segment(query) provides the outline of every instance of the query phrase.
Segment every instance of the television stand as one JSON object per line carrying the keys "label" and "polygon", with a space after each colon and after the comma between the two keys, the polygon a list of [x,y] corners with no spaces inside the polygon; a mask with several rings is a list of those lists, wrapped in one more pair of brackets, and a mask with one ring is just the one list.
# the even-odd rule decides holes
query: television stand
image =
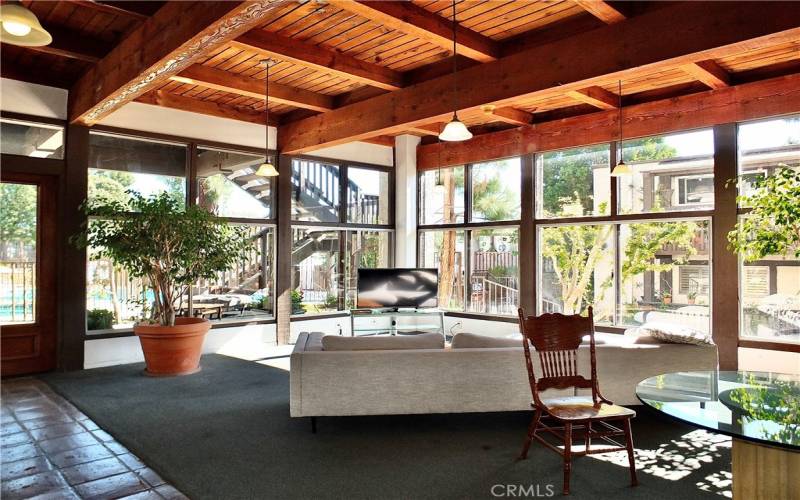
{"label": "television stand", "polygon": [[444,324],[444,311],[439,309],[431,308],[416,309],[412,308],[377,308],[373,309],[357,309],[351,310],[351,336],[360,336],[386,334],[393,335],[414,334],[436,332],[446,336]]}

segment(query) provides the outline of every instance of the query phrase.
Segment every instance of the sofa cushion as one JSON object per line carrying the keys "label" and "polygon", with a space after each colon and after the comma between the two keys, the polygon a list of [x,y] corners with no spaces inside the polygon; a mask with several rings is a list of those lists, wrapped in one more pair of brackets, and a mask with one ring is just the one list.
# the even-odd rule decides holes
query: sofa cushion
{"label": "sofa cushion", "polygon": [[522,347],[522,339],[521,335],[509,337],[495,337],[466,332],[462,332],[455,335],[451,342],[451,348],[455,349],[472,348],[494,348],[517,347]]}
{"label": "sofa cushion", "polygon": [[335,335],[326,335],[322,337],[322,350],[327,351],[352,351],[375,350],[403,350],[426,349],[444,349],[444,337],[438,333],[424,333],[426,334],[404,335],[393,336],[387,335],[350,337]]}
{"label": "sofa cushion", "polygon": [[654,338],[661,341],[669,343],[678,343],[700,345],[714,345],[710,335],[705,332],[683,325],[667,321],[649,321],[639,328],[640,331],[648,333]]}

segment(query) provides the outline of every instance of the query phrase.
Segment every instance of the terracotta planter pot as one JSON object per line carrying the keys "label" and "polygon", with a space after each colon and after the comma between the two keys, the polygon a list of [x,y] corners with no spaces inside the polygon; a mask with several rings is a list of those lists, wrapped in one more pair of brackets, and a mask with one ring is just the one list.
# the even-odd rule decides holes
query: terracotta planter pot
{"label": "terracotta planter pot", "polygon": [[207,319],[199,318],[176,318],[176,325],[171,327],[156,325],[138,325],[134,327],[134,332],[139,338],[143,350],[146,363],[146,374],[152,376],[165,376],[186,375],[194,373],[200,370],[199,362],[204,338],[211,325]]}

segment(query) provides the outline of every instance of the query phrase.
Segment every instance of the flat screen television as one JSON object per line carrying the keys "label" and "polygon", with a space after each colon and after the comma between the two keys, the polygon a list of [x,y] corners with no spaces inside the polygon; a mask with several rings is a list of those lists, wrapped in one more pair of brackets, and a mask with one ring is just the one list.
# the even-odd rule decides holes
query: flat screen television
{"label": "flat screen television", "polygon": [[438,270],[434,268],[426,269],[395,268],[391,269],[358,269],[357,302],[357,308],[432,308],[438,306]]}

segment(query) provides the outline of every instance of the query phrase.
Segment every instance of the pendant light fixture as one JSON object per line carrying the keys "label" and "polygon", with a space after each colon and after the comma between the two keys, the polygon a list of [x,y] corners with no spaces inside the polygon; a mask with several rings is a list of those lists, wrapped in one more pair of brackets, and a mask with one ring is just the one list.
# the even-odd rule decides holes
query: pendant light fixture
{"label": "pendant light fixture", "polygon": [[457,115],[458,104],[457,73],[457,45],[456,41],[457,31],[456,8],[455,0],[453,0],[452,6],[453,46],[453,92],[454,110],[452,119],[446,125],[438,137],[443,141],[462,141],[470,139],[474,136],[459,119]]}
{"label": "pendant light fixture", "polygon": [[256,175],[266,177],[275,177],[279,175],[278,171],[270,160],[269,141],[269,73],[270,67],[276,62],[271,59],[265,59],[259,62],[266,67],[265,88],[265,144],[265,159],[264,163],[260,165],[256,172]]}
{"label": "pendant light fixture", "polygon": [[13,45],[37,47],[49,45],[52,41],[52,37],[41,25],[35,14],[25,7],[19,4],[13,3],[8,3],[0,6],[0,41]]}
{"label": "pendant light fixture", "polygon": [[619,131],[617,144],[618,146],[618,160],[617,164],[612,170],[610,175],[616,177],[631,175],[632,171],[628,165],[624,163],[623,154],[623,142],[622,125],[623,121],[622,110],[622,90],[621,79],[618,83],[618,94],[619,98],[618,113],[618,123]]}

